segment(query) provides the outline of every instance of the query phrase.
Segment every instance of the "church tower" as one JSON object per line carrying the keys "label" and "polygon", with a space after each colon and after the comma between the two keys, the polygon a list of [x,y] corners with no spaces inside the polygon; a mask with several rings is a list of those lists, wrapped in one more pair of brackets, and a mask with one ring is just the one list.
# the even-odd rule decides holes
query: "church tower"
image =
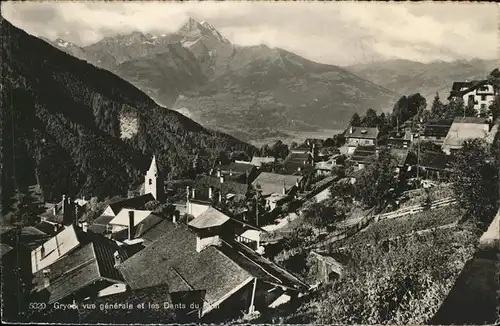
{"label": "church tower", "polygon": [[149,169],[146,173],[145,178],[145,194],[151,193],[157,201],[163,202],[164,198],[164,181],[161,175],[158,170],[155,157],[154,155]]}

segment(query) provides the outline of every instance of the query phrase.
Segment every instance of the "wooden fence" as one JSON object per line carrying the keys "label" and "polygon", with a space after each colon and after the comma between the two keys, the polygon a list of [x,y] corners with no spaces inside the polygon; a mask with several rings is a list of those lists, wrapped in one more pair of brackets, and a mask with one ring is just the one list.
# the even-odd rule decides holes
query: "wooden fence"
{"label": "wooden fence", "polygon": [[457,202],[457,200],[453,198],[447,198],[432,202],[432,204],[427,208],[422,205],[417,205],[409,207],[399,210],[382,214],[375,215],[369,214],[364,217],[357,223],[344,230],[334,233],[329,237],[328,241],[320,244],[316,244],[311,247],[323,246],[327,244],[342,240],[351,236],[357,233],[366,227],[373,222],[377,222],[386,219],[393,219],[415,214],[423,211],[427,209],[432,209],[438,208],[446,206],[453,204]]}

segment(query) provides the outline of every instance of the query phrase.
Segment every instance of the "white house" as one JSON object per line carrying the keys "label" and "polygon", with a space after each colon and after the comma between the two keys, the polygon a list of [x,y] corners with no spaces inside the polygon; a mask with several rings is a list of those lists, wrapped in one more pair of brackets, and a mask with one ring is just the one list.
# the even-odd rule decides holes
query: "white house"
{"label": "white house", "polygon": [[487,110],[495,98],[496,92],[492,84],[491,84],[486,80],[473,80],[475,81],[454,82],[450,93],[449,100],[455,100],[461,98],[466,106],[472,104],[478,115],[482,114],[481,113],[485,114]]}

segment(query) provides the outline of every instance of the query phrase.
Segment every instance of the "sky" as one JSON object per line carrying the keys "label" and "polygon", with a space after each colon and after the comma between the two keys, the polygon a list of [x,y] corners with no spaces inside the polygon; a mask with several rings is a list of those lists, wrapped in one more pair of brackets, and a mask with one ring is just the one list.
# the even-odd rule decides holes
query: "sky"
{"label": "sky", "polygon": [[496,3],[462,3],[454,2],[440,3],[418,2],[411,3],[361,2],[262,2],[257,1],[243,2],[139,2],[71,2],[67,1],[25,2],[12,2],[2,1],[2,16],[18,27],[33,35],[53,40],[60,38],[80,46],[92,44],[106,37],[138,31],[155,34],[174,32],[191,17],[199,21],[206,21],[216,27],[219,32],[234,44],[243,45],[265,44],[271,47],[279,47],[317,62],[339,65],[347,65],[393,59],[404,59],[423,62],[439,60],[446,61],[461,59],[498,59],[500,8]]}

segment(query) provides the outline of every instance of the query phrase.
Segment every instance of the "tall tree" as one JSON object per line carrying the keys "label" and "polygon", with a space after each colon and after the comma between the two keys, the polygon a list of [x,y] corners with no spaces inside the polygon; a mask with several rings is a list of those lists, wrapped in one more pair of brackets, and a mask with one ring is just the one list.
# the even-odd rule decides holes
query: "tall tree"
{"label": "tall tree", "polygon": [[493,85],[496,90],[500,90],[500,70],[497,68],[495,68],[489,75],[487,78],[488,81]]}
{"label": "tall tree", "polygon": [[357,127],[361,125],[361,119],[358,113],[354,113],[351,118],[350,123],[351,126]]}
{"label": "tall tree", "polygon": [[500,96],[498,95],[496,95],[493,101],[490,105],[488,109],[488,114],[492,116],[494,122],[495,121],[500,117]]}
{"label": "tall tree", "polygon": [[486,142],[480,139],[465,140],[462,148],[456,155],[453,165],[455,172],[452,178],[452,186],[461,206],[465,209],[467,213],[470,217],[474,218],[480,227],[487,227],[491,218],[496,211],[497,207],[498,193],[498,166],[496,166],[497,160],[492,154]]}
{"label": "tall tree", "polygon": [[441,101],[440,98],[438,91],[436,94],[433,100],[431,107],[431,113],[433,117],[441,117],[443,113],[444,105]]}
{"label": "tall tree", "polygon": [[363,120],[363,126],[368,127],[374,127],[378,126],[379,122],[379,118],[375,110],[371,108],[369,109],[368,109],[365,116]]}

